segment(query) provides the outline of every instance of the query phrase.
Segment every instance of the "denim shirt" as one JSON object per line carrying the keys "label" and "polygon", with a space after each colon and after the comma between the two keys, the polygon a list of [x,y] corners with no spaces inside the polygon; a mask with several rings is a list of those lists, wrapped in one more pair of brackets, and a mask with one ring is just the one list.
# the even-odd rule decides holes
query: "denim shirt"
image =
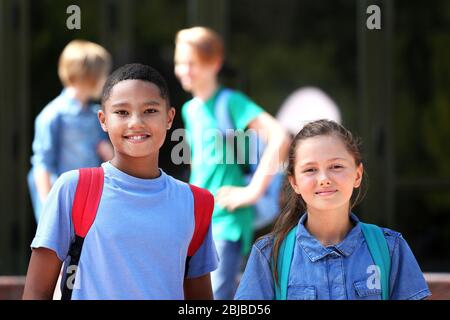
{"label": "denim shirt", "polygon": [[[307,231],[304,225],[308,214],[304,214],[299,220],[292,262],[288,281],[287,300],[337,300],[342,299],[359,300],[381,300],[381,292],[380,281],[364,237],[360,228],[358,219],[354,214],[350,214],[354,226],[342,242],[336,245],[325,247]],[[419,300],[431,295],[421,270],[410,248],[400,233],[388,229],[382,228],[387,241],[391,257],[390,290],[390,300]],[[254,245],[238,289],[234,299],[242,299],[271,300],[275,299],[271,260],[273,238],[265,235],[261,240],[257,241]]]}
{"label": "denim shirt", "polygon": [[32,145],[33,153],[31,160],[34,169],[39,168],[43,168],[54,176],[58,176],[67,171],[83,167],[98,167],[102,162],[97,153],[96,149],[99,142],[108,138],[102,130],[97,115],[98,105],[91,104],[83,108],[80,102],[72,97],[65,88],[61,94],[47,105],[41,112],[36,119],[35,124],[35,137]]}

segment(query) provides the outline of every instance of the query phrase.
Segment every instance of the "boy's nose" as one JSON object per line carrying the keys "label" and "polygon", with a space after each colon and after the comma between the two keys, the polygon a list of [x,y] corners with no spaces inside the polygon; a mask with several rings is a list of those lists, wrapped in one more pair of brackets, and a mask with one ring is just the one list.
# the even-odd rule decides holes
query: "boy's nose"
{"label": "boy's nose", "polygon": [[141,127],[143,126],[143,121],[141,117],[137,115],[131,117],[129,123],[128,122],[128,127],[132,128]]}

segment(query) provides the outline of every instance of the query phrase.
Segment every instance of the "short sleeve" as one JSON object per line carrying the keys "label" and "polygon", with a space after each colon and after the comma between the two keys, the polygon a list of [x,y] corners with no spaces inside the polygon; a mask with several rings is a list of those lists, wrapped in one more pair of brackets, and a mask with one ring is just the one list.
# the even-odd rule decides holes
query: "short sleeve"
{"label": "short sleeve", "polygon": [[78,170],[73,170],[63,174],[57,179],[50,192],[43,208],[42,214],[37,229],[36,234],[31,244],[31,248],[36,248],[43,247],[51,250],[55,252],[60,260],[64,261],[67,257],[70,246],[74,237],[74,233],[71,218],[71,212],[73,200],[78,179]]}
{"label": "short sleeve", "polygon": [[212,226],[210,225],[206,236],[202,244],[197,251],[190,260],[189,265],[188,271],[187,278],[194,278],[202,276],[213,271],[217,269],[219,260],[215,245],[213,240],[212,233]]}
{"label": "short sleeve", "polygon": [[391,264],[391,272],[390,281],[391,293],[390,300],[421,300],[431,295],[425,279],[416,259],[407,243],[400,234],[396,237]]}
{"label": "short sleeve", "polygon": [[264,255],[258,246],[254,245],[249,258],[234,299],[237,300],[274,300],[274,286],[272,273],[269,260]]}
{"label": "short sleeve", "polygon": [[236,129],[245,130],[252,121],[265,111],[263,109],[244,94],[238,91],[234,91],[232,96],[230,97],[229,106],[231,116]]}
{"label": "short sleeve", "polygon": [[49,172],[56,173],[57,169],[56,166],[58,147],[57,139],[59,138],[58,127],[59,117],[55,114],[51,114],[48,110],[44,110],[36,119],[35,124],[35,134],[32,146],[33,153],[32,160],[33,167],[39,169],[44,169]]}

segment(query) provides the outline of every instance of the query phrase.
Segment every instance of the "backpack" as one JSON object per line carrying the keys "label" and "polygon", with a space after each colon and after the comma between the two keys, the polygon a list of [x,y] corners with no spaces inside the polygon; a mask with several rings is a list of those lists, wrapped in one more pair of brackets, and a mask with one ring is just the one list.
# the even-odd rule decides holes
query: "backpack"
{"label": "backpack", "polygon": [[[387,242],[384,236],[382,229],[376,225],[359,222],[363,235],[367,243],[370,253],[375,264],[379,267],[380,275],[380,281],[382,293],[382,300],[389,300],[389,280],[391,265],[391,260]],[[287,300],[287,289],[290,270],[296,238],[297,226],[290,230],[280,246],[279,251],[277,264],[278,270],[278,278],[279,286],[274,280],[275,294],[275,300]]]}
{"label": "backpack", "polygon": [[[255,212],[254,227],[257,230],[265,227],[274,221],[280,210],[280,192],[282,188],[284,177],[284,173],[278,172],[274,176],[263,195],[254,205]],[[265,148],[265,144],[254,132],[250,132],[249,137],[249,145],[243,146],[244,150],[234,142],[235,156],[239,162],[243,164],[241,167],[244,174],[244,179],[246,183],[250,182],[256,170]],[[215,117],[217,121],[219,129],[224,137],[228,140],[227,133],[232,133],[234,137],[234,131],[236,127],[233,123],[229,112],[228,105],[229,96],[233,93],[233,90],[224,88],[220,92],[217,98],[215,108]],[[256,163],[249,163],[250,161]]]}
{"label": "backpack", "polygon": [[[104,172],[102,167],[96,168],[85,168],[79,169],[79,178],[72,208],[72,221],[74,226],[75,236],[75,240],[71,245],[69,250],[70,262],[66,270],[67,276],[64,283],[61,300],[70,300],[72,295],[72,285],[69,285],[68,279],[70,276],[71,284],[75,283],[76,270],[78,265],[84,240],[95,219],[103,190]],[[195,224],[194,233],[189,245],[187,255],[185,271],[185,276],[187,275],[190,259],[195,254],[202,244],[208,231],[214,206],[214,198],[209,192],[193,185],[189,185],[194,199],[194,206]]]}

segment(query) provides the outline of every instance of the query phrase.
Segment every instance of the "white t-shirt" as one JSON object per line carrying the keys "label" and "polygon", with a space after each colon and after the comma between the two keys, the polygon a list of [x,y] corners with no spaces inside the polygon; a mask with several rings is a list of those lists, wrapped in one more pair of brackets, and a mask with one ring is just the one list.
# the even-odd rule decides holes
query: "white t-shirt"
{"label": "white t-shirt", "polygon": [[[119,170],[108,162],[102,164],[105,174],[103,191],[96,218],[85,239],[79,263],[72,299],[184,299],[183,286],[187,250],[194,231],[195,221],[193,196],[188,184],[179,181],[161,171],[160,177],[153,179],[142,179],[131,176]],[[63,174],[55,183],[47,199],[35,237],[31,245],[32,248],[44,247],[53,250],[61,260],[65,262],[64,271],[70,258],[68,251],[75,236],[71,219],[71,211],[78,178],[78,169]],[[218,258],[210,228],[203,243],[190,262],[187,278],[199,277],[216,269],[218,264]]]}

